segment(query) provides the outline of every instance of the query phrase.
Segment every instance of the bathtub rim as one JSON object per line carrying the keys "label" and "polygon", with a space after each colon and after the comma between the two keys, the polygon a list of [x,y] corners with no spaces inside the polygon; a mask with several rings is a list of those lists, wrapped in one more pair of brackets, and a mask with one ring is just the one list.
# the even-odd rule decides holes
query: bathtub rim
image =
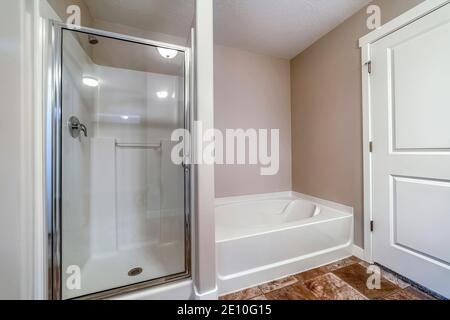
{"label": "bathtub rim", "polygon": [[276,200],[283,197],[292,198],[292,200],[299,199],[308,200],[318,205],[331,209],[354,215],[354,208],[343,204],[328,200],[326,200],[313,196],[294,191],[283,191],[285,192],[280,192],[257,194],[252,194],[239,196],[221,197],[216,198],[214,203],[215,207],[239,203],[240,202],[248,202],[260,200]]}
{"label": "bathtub rim", "polygon": [[299,228],[321,223],[335,221],[350,218],[352,219],[352,241],[354,234],[354,208],[338,203],[326,200],[300,193],[293,191],[287,191],[285,192],[280,192],[260,194],[217,198],[215,200],[215,208],[242,203],[246,203],[270,200],[284,200],[288,201],[303,200],[309,201],[321,208],[321,210],[327,209],[338,213],[341,216],[333,217],[324,217],[320,219],[309,221],[317,217],[313,217],[293,222],[277,225],[272,229],[257,231],[252,233],[239,236],[229,237],[225,239],[217,240],[217,223],[215,227],[216,239],[216,244],[257,236]]}

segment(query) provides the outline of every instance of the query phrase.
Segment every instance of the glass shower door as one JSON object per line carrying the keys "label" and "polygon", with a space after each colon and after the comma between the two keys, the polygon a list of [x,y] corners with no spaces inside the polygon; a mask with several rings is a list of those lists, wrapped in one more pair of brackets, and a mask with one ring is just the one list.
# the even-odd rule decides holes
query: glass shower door
{"label": "glass shower door", "polygon": [[171,141],[171,134],[175,129],[184,128],[186,111],[185,90],[186,78],[185,51],[164,48],[124,37],[106,36],[61,28],[61,85],[60,206],[60,266],[61,298],[66,299],[83,297],[104,292],[116,293],[125,287],[138,284],[151,285],[189,274],[187,259],[187,221],[185,200],[187,175],[183,167],[171,162],[171,151],[176,142]]}

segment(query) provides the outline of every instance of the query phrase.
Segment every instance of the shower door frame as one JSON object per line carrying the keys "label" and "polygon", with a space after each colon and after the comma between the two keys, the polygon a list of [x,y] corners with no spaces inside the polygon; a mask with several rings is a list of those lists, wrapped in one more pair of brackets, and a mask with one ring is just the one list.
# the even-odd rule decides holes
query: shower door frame
{"label": "shower door frame", "polygon": [[[84,27],[75,26],[53,21],[49,21],[50,30],[49,43],[47,82],[48,86],[45,121],[45,189],[47,228],[48,300],[62,300],[62,227],[61,223],[62,207],[61,201],[62,189],[62,84],[62,42],[63,30],[79,32],[137,44],[176,50],[185,54],[184,77],[184,129],[191,131],[191,81],[192,52],[191,48],[126,35]],[[190,278],[192,273],[191,257],[191,168],[185,160],[183,164],[184,172],[184,205],[185,259],[185,271],[183,272],[129,285],[79,297],[75,299],[99,299],[106,298]],[[184,157],[189,157],[189,145],[185,144],[186,153]]]}

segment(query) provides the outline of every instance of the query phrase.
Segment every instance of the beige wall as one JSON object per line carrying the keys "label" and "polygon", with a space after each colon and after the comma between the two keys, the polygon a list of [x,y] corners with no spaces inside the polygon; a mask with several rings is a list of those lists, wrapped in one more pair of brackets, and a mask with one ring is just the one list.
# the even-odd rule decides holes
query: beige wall
{"label": "beige wall", "polygon": [[[355,211],[355,243],[363,247],[363,175],[362,152],[362,110],[360,52],[357,42],[359,38],[369,32],[366,26],[367,15],[364,8],[296,57],[291,62],[292,121],[293,187],[295,191],[352,206]],[[373,2],[381,7],[383,24],[421,2],[421,0],[378,0]]]}
{"label": "beige wall", "polygon": [[251,53],[243,50],[220,46],[216,46],[214,55],[215,89],[215,127],[223,132],[227,129],[247,129],[251,128],[260,129],[280,129],[280,169],[278,174],[273,176],[261,176],[259,165],[215,165],[215,178],[216,197],[220,197],[286,191],[291,190],[291,149],[290,70],[289,61]]}

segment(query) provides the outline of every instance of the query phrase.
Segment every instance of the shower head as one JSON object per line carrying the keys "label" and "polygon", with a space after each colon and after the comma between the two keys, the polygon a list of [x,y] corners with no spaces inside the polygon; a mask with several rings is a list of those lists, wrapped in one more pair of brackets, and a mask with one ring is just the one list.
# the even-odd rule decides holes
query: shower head
{"label": "shower head", "polygon": [[95,36],[91,35],[88,35],[88,40],[91,45],[95,45],[98,44],[99,41],[98,40]]}

